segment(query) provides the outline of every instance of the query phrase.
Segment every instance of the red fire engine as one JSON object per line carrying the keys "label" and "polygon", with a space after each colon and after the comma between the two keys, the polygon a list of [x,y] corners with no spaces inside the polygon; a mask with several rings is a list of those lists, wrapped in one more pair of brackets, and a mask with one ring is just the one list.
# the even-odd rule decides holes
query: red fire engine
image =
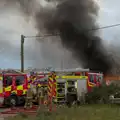
{"label": "red fire engine", "polygon": [[7,73],[5,74],[1,74],[0,77],[1,75],[0,85],[1,83],[0,92],[0,98],[1,96],[4,100],[3,99],[4,104],[8,105],[13,104],[19,104],[24,102],[24,98],[26,94],[28,87],[28,82],[27,75],[25,74],[15,74]]}
{"label": "red fire engine", "polygon": [[88,76],[87,84],[87,88],[88,92],[90,92],[92,88],[96,86],[100,86],[102,81],[103,81],[103,73],[95,72],[79,72],[78,74],[78,72],[74,74],[79,75],[83,75]]}
{"label": "red fire engine", "polygon": [[[16,105],[24,103],[25,101],[26,94],[29,87],[29,83],[33,82],[31,83],[36,84],[36,82],[38,86],[47,86],[47,82],[43,81],[39,82],[41,81],[38,79],[41,79],[45,77],[45,74],[41,73],[42,74],[33,74],[28,76],[27,74],[16,73],[12,74],[14,73],[3,73],[5,74],[0,74],[0,101],[3,105],[3,103],[6,105],[14,104]],[[35,81],[38,80],[39,80],[39,81]]]}
{"label": "red fire engine", "polygon": [[[28,78],[27,74],[12,74],[8,73],[6,74],[0,74],[0,97],[1,97],[0,101],[1,103],[4,102],[4,104],[8,105],[13,104],[19,104],[24,103],[24,102],[26,95],[27,90],[29,86],[28,80],[32,80],[33,85],[35,83],[39,84],[38,85],[38,86],[45,85],[46,87],[48,83],[47,80],[42,81],[42,80],[45,76],[49,74],[48,72],[47,74],[45,73],[36,74],[30,75]],[[94,73],[90,72],[86,71],[88,72],[75,72],[72,74],[83,76],[87,76],[88,78],[86,82],[85,82],[88,93],[89,92],[91,91],[92,87],[97,86],[99,86],[103,78],[103,74],[101,73]],[[39,80],[39,81],[40,82],[34,82],[37,80]],[[40,81],[39,78],[40,79],[41,79]]]}

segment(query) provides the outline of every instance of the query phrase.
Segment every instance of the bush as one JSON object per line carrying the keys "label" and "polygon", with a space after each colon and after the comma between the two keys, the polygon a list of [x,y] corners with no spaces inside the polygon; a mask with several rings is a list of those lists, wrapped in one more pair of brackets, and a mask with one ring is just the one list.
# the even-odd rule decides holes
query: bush
{"label": "bush", "polygon": [[[91,92],[90,92],[85,95],[86,103],[90,104],[93,103],[91,104],[98,103],[108,103],[109,101],[109,96],[111,95],[115,95],[116,93],[120,93],[119,90],[120,92],[120,87],[114,84],[112,84],[108,86],[104,84],[103,84],[99,87],[94,87]],[[118,98],[119,96],[120,98],[120,94],[116,94],[119,95]]]}

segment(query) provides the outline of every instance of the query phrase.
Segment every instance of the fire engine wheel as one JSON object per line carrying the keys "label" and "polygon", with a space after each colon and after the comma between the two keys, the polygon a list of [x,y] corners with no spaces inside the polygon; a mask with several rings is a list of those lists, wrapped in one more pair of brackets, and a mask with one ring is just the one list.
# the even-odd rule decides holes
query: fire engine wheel
{"label": "fire engine wheel", "polygon": [[9,105],[12,106],[16,106],[17,104],[17,97],[15,96],[10,96],[10,98]]}

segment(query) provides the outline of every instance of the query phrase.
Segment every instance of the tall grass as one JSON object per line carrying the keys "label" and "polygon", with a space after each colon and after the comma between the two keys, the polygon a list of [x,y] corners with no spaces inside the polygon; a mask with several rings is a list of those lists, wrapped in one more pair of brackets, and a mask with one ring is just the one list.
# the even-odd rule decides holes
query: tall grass
{"label": "tall grass", "polygon": [[[38,116],[30,116],[23,114],[24,113],[18,115],[13,118],[9,118],[9,120],[11,119],[12,120],[120,120],[120,106],[117,106],[108,104],[109,101],[109,95],[118,93],[120,95],[120,87],[116,85],[112,84],[110,86],[106,86],[104,83],[101,87],[95,87],[92,91],[91,93],[87,93],[86,96],[87,103],[91,103],[93,104],[88,104],[79,106],[75,106],[71,108],[66,107],[62,108],[58,108],[57,107],[56,112],[39,111],[37,115]],[[95,103],[99,103],[100,104],[95,104]],[[103,103],[107,103],[107,104],[103,104]],[[98,102],[101,101],[102,99],[102,102]],[[118,96],[116,97],[120,97],[120,96]]]}
{"label": "tall grass", "polygon": [[100,105],[101,104],[97,105],[86,105],[78,107],[66,108],[68,107],[64,108],[59,108],[55,111],[57,112],[52,112],[50,113],[46,112],[42,112],[40,113],[36,116],[31,116],[19,115],[13,118],[8,118],[11,120],[119,120],[120,118],[120,107],[118,106],[104,105]]}

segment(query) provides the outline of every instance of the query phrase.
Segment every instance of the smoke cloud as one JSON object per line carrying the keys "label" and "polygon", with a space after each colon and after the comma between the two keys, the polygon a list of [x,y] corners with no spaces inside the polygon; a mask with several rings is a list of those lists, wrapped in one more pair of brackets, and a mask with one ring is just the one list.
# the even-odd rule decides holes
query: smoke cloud
{"label": "smoke cloud", "polygon": [[104,46],[101,39],[98,35],[98,32],[96,31],[88,31],[90,30],[99,27],[97,24],[96,19],[98,14],[99,8],[97,4],[94,0],[65,0],[67,1],[58,2],[57,5],[56,9],[48,10],[41,11],[37,13],[36,19],[38,28],[40,31],[41,27],[41,22],[39,21],[43,20],[44,26],[47,30],[48,33],[56,33],[56,32],[60,33],[61,41],[64,46],[65,47],[71,51],[72,51],[74,59],[76,59],[82,64],[84,68],[89,68],[92,70],[101,71],[105,73],[109,71],[111,68],[111,62],[108,54],[104,47]]}
{"label": "smoke cloud", "polygon": [[[46,8],[54,9],[53,4],[39,0],[1,0],[0,3],[0,14],[1,12],[0,21],[1,21],[0,26],[0,51],[3,56],[9,63],[7,61],[6,68],[8,63],[9,64],[14,61],[17,61],[17,65],[13,65],[15,66],[20,66],[20,36],[21,34],[29,36],[33,35],[33,36],[37,34],[36,29],[34,23],[36,22],[35,17],[36,19],[36,14],[41,11],[41,15],[44,7],[46,9],[45,5],[46,6],[50,6]],[[64,66],[66,68],[71,67],[75,67],[79,65],[81,65],[73,59],[71,57],[71,52],[69,52],[65,49],[64,51],[60,41],[56,41],[55,39],[59,40],[58,36],[57,38],[53,37],[48,37],[43,39],[36,38],[38,39],[36,41],[35,38],[25,39],[25,67],[29,66],[32,67],[36,67],[38,68],[51,66],[56,67],[62,67]],[[41,18],[41,29],[38,34],[41,34],[44,30],[44,26]],[[12,65],[8,65],[8,67],[11,67]],[[68,62],[70,58],[71,60],[72,61]],[[5,66],[4,64],[3,67]]]}
{"label": "smoke cloud", "polygon": [[[39,35],[47,33],[60,33],[60,37],[61,39],[56,38],[56,40],[72,53],[72,58],[77,60],[77,62],[81,64],[82,63],[83,68],[89,68],[92,70],[101,71],[105,73],[106,73],[111,69],[111,65],[112,65],[107,52],[105,49],[101,39],[98,32],[96,31],[88,31],[92,29],[99,27],[97,23],[97,19],[99,8],[98,4],[93,0],[61,0],[63,1],[55,0],[48,1],[50,2],[39,0],[5,0],[5,2],[11,6],[14,6],[14,4],[17,4],[17,7],[20,6],[20,10],[24,13],[24,16],[28,16],[26,17],[32,16],[36,22],[36,27],[39,31]],[[55,42],[53,42],[52,43],[52,39],[50,44]],[[43,46],[43,51],[45,50]]]}
{"label": "smoke cloud", "polygon": [[[36,29],[33,28],[34,25],[32,21],[32,25],[28,20],[27,22],[24,16],[23,18],[23,13],[20,13],[19,8],[18,10],[14,4],[14,7],[8,7],[8,5],[5,5],[5,8],[2,2],[1,4],[2,1],[0,1],[0,51],[1,57],[0,55],[1,60],[0,67],[3,68],[11,67],[15,68],[19,68],[20,64],[20,35],[23,34],[27,35],[30,34],[35,34]],[[26,64],[26,58],[28,62],[29,65],[30,63],[29,58],[31,57],[29,53],[31,52],[31,48],[30,50],[27,49],[29,44],[30,46],[31,44],[31,40],[29,40],[29,43],[26,39],[25,46],[25,66]],[[27,42],[27,46],[26,44]],[[27,51],[27,55],[26,53]]]}

